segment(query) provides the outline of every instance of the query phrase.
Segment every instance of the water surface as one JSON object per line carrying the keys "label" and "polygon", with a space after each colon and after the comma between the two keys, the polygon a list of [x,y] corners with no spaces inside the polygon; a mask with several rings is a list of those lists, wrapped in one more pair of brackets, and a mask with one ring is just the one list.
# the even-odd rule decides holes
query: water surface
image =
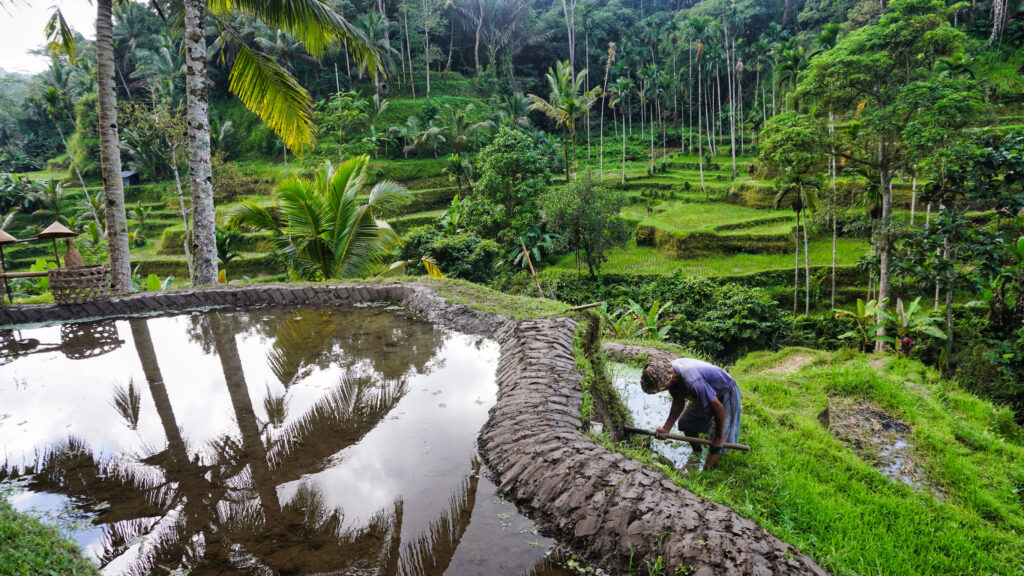
{"label": "water surface", "polygon": [[70,533],[107,574],[142,574],[167,568],[193,574],[571,574],[552,541],[536,534],[533,525],[497,495],[475,455],[475,439],[496,396],[497,343],[434,326],[401,310],[380,306],[338,309],[266,309],[117,320],[0,332],[0,475],[16,507],[46,515]]}

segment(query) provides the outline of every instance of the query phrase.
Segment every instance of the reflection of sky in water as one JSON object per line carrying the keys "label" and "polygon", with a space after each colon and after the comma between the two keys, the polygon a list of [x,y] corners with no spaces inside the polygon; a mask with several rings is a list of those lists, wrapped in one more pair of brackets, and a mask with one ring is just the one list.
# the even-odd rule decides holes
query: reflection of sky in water
{"label": "reflection of sky in water", "polygon": [[[639,383],[642,369],[630,365],[621,363],[609,363],[608,367],[615,387],[629,408],[637,427],[652,430],[660,428],[664,423],[670,412],[672,400],[668,392],[650,395],[643,392]],[[677,467],[681,467],[692,451],[687,443],[670,440],[662,441],[652,440],[652,446],[672,462]],[[674,426],[671,433],[682,434]]]}
{"label": "reflection of sky in water", "polygon": [[[343,508],[346,526],[359,527],[378,511],[391,509],[397,497],[403,501],[402,542],[410,543],[441,515],[471,470],[475,438],[495,400],[498,346],[490,340],[446,331],[404,318],[399,329],[383,336],[390,341],[384,354],[409,352],[393,336],[415,330],[435,330],[437,348],[424,373],[417,372],[411,360],[405,372],[407,394],[362,440],[330,457],[326,469],[276,487],[282,503],[291,499],[300,482],[311,482],[321,489],[327,504]],[[32,354],[0,367],[0,464],[18,467],[32,464],[47,446],[71,436],[82,439],[99,456],[146,456],[166,448],[165,436],[127,321],[116,321],[121,347],[95,358],[73,361],[59,351]],[[238,434],[234,410],[225,383],[221,362],[208,343],[209,354],[189,334],[189,315],[146,320],[175,417],[192,454],[223,433]],[[344,365],[359,374],[373,373],[375,358],[347,358],[343,339],[327,349],[332,360],[327,366],[316,366],[286,389],[267,363],[275,332],[272,314],[299,319],[306,311],[253,311],[248,314],[265,322],[242,323],[247,328],[235,338],[254,412],[263,423],[268,419],[262,401],[267,394],[286,395],[288,406],[285,427],[299,418],[337,384]],[[447,574],[510,573],[525,571],[553,543],[531,533],[532,525],[496,496],[494,485],[481,477],[469,528]],[[52,517],[66,516],[72,503],[64,496],[22,490],[10,499],[18,509],[32,509]],[[130,430],[113,405],[113,390],[132,381],[142,398],[137,430]],[[70,531],[81,546],[95,555],[102,530],[76,523]],[[60,327],[41,327],[22,331],[18,337],[60,344]]]}

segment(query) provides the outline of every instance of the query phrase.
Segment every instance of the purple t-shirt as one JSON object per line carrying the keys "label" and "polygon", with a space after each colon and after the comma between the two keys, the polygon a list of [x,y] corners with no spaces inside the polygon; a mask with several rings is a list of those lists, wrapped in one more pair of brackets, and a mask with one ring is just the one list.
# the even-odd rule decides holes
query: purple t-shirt
{"label": "purple t-shirt", "polygon": [[669,391],[673,398],[681,397],[694,399],[700,402],[702,408],[708,408],[714,398],[718,397],[720,401],[733,390],[736,384],[729,374],[722,369],[709,363],[700,360],[688,358],[678,358],[671,363],[674,370],[681,380],[672,386]]}

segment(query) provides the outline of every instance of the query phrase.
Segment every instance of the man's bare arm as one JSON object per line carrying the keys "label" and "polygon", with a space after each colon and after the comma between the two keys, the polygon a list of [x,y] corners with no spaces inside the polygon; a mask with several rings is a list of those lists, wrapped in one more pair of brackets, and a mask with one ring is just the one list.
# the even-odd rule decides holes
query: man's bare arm
{"label": "man's bare arm", "polygon": [[713,447],[720,448],[723,446],[724,440],[725,416],[724,406],[717,397],[711,400],[711,405],[715,418],[715,436],[712,442]]}
{"label": "man's bare arm", "polygon": [[671,406],[669,415],[663,427],[655,431],[655,436],[660,439],[664,439],[670,433],[673,426],[681,414],[685,406],[685,399],[677,397],[673,397],[673,401]]}

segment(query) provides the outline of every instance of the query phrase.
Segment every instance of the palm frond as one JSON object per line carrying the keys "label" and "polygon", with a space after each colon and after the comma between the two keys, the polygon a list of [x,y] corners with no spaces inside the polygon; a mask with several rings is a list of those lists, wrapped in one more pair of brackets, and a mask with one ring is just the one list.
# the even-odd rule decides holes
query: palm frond
{"label": "palm frond", "polygon": [[345,45],[361,69],[369,69],[375,77],[380,67],[380,52],[367,38],[365,34],[320,0],[209,0],[210,9],[214,14],[223,15],[235,10],[256,18],[273,27],[278,28],[301,40],[309,54],[319,59],[325,51]]}
{"label": "palm frond", "polygon": [[406,187],[392,180],[386,180],[376,183],[371,190],[367,204],[372,207],[375,211],[386,210],[405,203],[409,202],[413,197],[408,191]]}
{"label": "palm frond", "polygon": [[251,48],[243,42],[238,42],[238,51],[229,75],[229,89],[274,132],[279,135],[293,153],[299,154],[315,142],[313,110],[309,94],[288,71],[271,57]]}
{"label": "palm frond", "polygon": [[280,229],[275,219],[266,208],[249,200],[241,200],[238,207],[230,216],[228,220],[228,225],[232,228],[243,227],[280,232]]}
{"label": "palm frond", "polygon": [[68,57],[69,61],[72,65],[76,65],[76,56],[75,52],[76,44],[73,32],[68,25],[60,9],[56,7],[45,27],[45,33],[47,41],[47,51],[53,55],[64,55]]}

